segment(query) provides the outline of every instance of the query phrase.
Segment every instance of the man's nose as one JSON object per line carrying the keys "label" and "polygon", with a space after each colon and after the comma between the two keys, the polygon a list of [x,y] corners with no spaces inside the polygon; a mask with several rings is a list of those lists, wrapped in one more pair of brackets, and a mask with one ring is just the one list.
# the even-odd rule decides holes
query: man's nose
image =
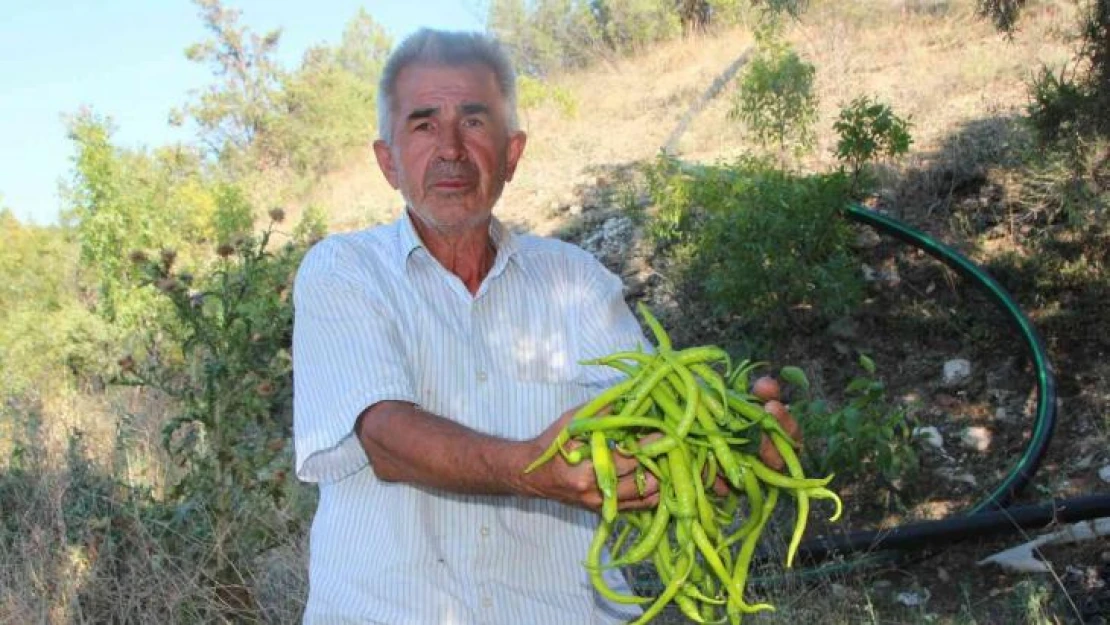
{"label": "man's nose", "polygon": [[454,161],[461,159],[465,153],[460,129],[456,125],[452,124],[446,126],[439,135],[438,153],[441,159]]}

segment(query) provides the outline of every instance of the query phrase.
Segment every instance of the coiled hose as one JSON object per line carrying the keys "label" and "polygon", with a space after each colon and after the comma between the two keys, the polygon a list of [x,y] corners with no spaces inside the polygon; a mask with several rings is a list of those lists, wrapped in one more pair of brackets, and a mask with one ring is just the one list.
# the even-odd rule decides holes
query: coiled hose
{"label": "coiled hose", "polygon": [[802,542],[798,555],[811,562],[823,560],[834,554],[871,553],[885,549],[921,548],[972,537],[1044,526],[1055,521],[1078,521],[1110,514],[1110,496],[1095,495],[1017,508],[1007,508],[1014,497],[1026,487],[1037,471],[1051,440],[1056,421],[1056,391],[1055,376],[1040,335],[1006,290],[980,267],[952,248],[889,216],[857,205],[850,205],[845,212],[847,217],[922,250],[956,271],[984,291],[1001,310],[1020,335],[1034,365],[1037,385],[1037,404],[1030,437],[1018,460],[993,490],[966,511],[945,519],[912,523],[877,531],[861,531],[838,535],[822,536]]}

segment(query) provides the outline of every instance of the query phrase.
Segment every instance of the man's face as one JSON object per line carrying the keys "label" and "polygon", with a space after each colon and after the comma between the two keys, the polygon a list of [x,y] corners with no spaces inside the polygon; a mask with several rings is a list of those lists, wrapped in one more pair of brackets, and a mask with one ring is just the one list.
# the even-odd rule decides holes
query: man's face
{"label": "man's face", "polygon": [[410,65],[402,70],[397,79],[392,124],[392,146],[380,140],[373,145],[380,169],[393,187],[399,190],[409,206],[423,221],[437,229],[464,229],[486,223],[507,181],[511,180],[526,140],[524,132],[508,132],[505,105],[493,71],[480,65],[453,67],[434,65]]}

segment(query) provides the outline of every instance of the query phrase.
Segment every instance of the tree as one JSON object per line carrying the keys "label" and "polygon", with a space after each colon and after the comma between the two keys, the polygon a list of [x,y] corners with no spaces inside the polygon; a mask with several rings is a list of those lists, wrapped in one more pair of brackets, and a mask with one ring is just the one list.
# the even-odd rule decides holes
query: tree
{"label": "tree", "polygon": [[224,8],[218,0],[196,0],[211,38],[188,48],[188,59],[209,65],[218,80],[183,110],[196,121],[204,141],[236,177],[288,167],[300,175],[319,176],[339,165],[351,146],[366,145],[375,129],[376,85],[392,43],[387,33],[362,9],[348,24],[338,48],[319,46],[308,50],[300,68],[292,72],[281,68],[274,57],[282,34],[277,30],[260,35],[239,24],[240,12]]}
{"label": "tree", "polygon": [[361,7],[354,17],[346,25],[340,44],[334,51],[334,57],[339,66],[356,78],[369,84],[375,84],[379,79],[393,42],[387,32]]}
{"label": "tree", "polygon": [[111,325],[87,310],[81,300],[83,286],[79,279],[77,248],[64,228],[53,226],[46,227],[22,224],[7,208],[0,210],[0,402],[31,391],[43,394],[77,379],[99,378],[109,365],[115,333]]}
{"label": "tree", "polygon": [[105,318],[133,329],[157,313],[148,294],[142,291],[129,256],[136,250],[173,250],[183,262],[203,255],[217,242],[245,232],[252,224],[251,210],[236,187],[206,161],[199,150],[184,146],[167,146],[151,151],[125,149],[112,144],[113,126],[109,119],[84,109],[69,120],[69,137],[75,148],[73,180],[63,189],[67,207],[63,218],[72,225],[82,264],[99,290],[96,307]]}
{"label": "tree", "polygon": [[620,54],[626,54],[641,50],[652,43],[673,39],[682,33],[681,17],[675,12],[670,0],[594,0],[595,14],[607,47]]}
{"label": "tree", "polygon": [[518,71],[526,75],[543,76],[564,70],[586,66],[605,51],[597,15],[599,3],[580,0],[536,0],[530,3],[523,0],[492,0],[487,19],[488,28],[505,47]]}
{"label": "tree", "polygon": [[712,6],[709,0],[675,0],[675,6],[684,31],[688,33],[705,30],[710,24],[713,15]]}
{"label": "tree", "polygon": [[816,67],[800,58],[798,54],[777,37],[775,26],[757,35],[759,49],[740,79],[729,118],[741,120],[764,148],[772,143],[777,146],[780,158],[784,158],[788,146],[793,146],[798,152],[810,148],[814,140],[812,125],[816,119],[818,102],[814,87]]}
{"label": "tree", "polygon": [[73,285],[71,269],[75,262],[72,246],[68,245],[62,232],[56,228],[46,228],[22,224],[9,209],[0,205],[0,323],[10,313],[25,305],[33,305],[42,311],[60,308],[67,298]]}
{"label": "tree", "polygon": [[[240,11],[224,8],[219,0],[194,0],[201,12],[202,19],[212,38],[189,47],[186,51],[188,60],[208,64],[220,81],[210,86],[195,103],[186,106],[184,111],[196,121],[208,146],[225,161],[237,163],[260,136],[265,134],[273,123],[278,109],[279,93],[284,74],[274,58],[281,34],[279,29],[260,36],[239,25]],[[265,166],[275,164],[281,156],[264,152],[254,155],[262,160],[258,165]]]}
{"label": "tree", "polygon": [[351,149],[369,144],[374,137],[376,126],[376,102],[379,80],[393,40],[363,9],[348,23],[339,46],[332,48],[321,46],[310,49],[305,55],[301,69],[284,77],[280,99],[282,109],[277,116],[270,136],[266,137],[267,149],[281,152],[285,162],[300,174],[319,176],[341,165]]}
{"label": "tree", "polygon": [[[1104,137],[1110,136],[1110,0],[1086,0],[1081,5],[1080,31],[1081,43],[1073,60],[1073,70],[1070,77],[1064,69],[1058,74],[1045,67],[1033,81],[1033,102],[1030,107],[1031,122],[1043,141],[1053,142],[1070,137],[1082,142],[1084,136],[1095,133]],[[1001,31],[1011,34],[1016,27],[1026,0],[978,0],[979,15],[990,18]]]}

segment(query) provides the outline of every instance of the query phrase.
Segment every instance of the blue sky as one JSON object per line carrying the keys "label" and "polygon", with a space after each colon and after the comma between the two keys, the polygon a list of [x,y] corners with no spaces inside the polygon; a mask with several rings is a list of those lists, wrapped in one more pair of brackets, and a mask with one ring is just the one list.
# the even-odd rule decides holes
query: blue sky
{"label": "blue sky", "polygon": [[[189,131],[168,127],[167,114],[212,79],[207,68],[184,59],[184,48],[207,37],[195,6],[190,0],[0,0],[3,7],[0,23],[0,206],[8,206],[21,221],[41,224],[56,223],[59,211],[58,181],[70,177],[72,149],[66,137],[63,117],[85,106],[111,118],[117,127],[116,142],[127,147],[154,146],[189,137]],[[282,27],[279,56],[285,67],[295,67],[308,46],[337,43],[347,22],[362,6],[397,39],[421,26],[474,29],[482,27],[475,0],[224,0],[225,6],[243,11],[239,21],[259,33]]]}

